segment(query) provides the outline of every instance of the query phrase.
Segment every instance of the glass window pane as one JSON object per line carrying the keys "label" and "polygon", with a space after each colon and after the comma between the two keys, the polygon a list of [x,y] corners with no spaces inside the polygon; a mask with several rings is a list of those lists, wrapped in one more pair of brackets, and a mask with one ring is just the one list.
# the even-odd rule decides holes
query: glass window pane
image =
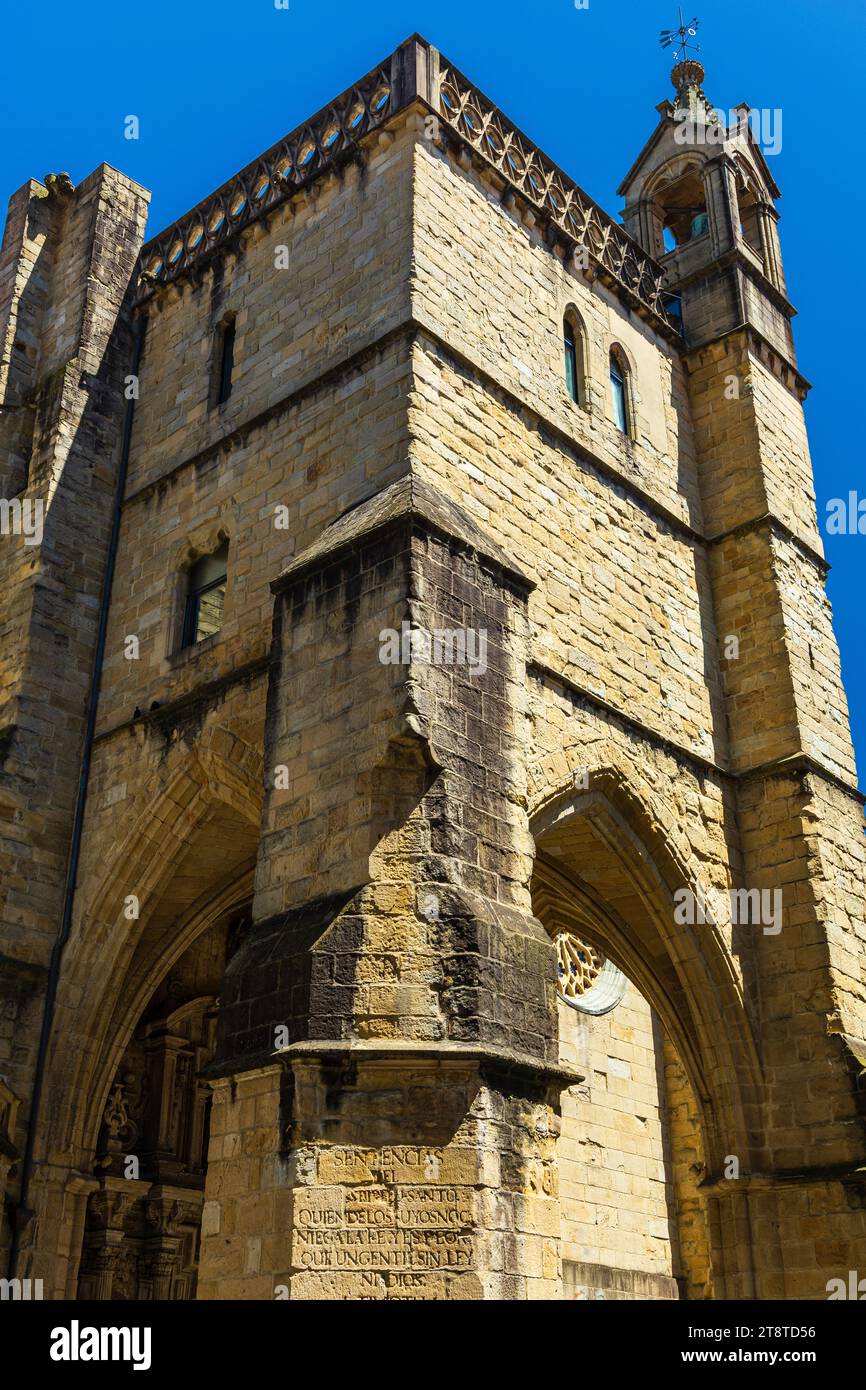
{"label": "glass window pane", "polygon": [[218,631],[221,627],[226,586],[224,581],[205,590],[198,595],[198,607],[194,641],[198,642]]}
{"label": "glass window pane", "polygon": [[189,571],[187,598],[184,616],[182,646],[194,645],[217,632],[221,628],[227,580],[228,541],[224,541],[217,551],[198,560]]}
{"label": "glass window pane", "polygon": [[565,374],[567,390],[572,400],[578,402],[576,359],[575,341],[569,330],[566,330],[565,339]]}
{"label": "glass window pane", "polygon": [[624,433],[628,433],[627,411],[625,385],[622,371],[616,360],[612,357],[610,361],[610,375],[614,420],[619,430]]}
{"label": "glass window pane", "polygon": [[572,400],[577,400],[577,372],[574,367],[574,345],[570,345],[566,342],[566,388]]}

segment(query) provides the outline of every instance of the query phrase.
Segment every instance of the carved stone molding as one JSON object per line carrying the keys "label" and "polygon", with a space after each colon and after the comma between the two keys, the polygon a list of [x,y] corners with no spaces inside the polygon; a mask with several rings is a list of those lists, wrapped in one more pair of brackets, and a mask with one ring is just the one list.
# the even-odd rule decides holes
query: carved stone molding
{"label": "carved stone molding", "polygon": [[233,233],[255,221],[268,208],[281,201],[335,164],[339,156],[355,145],[360,137],[383,122],[391,109],[391,83],[388,63],[374,69],[342,96],[284,138],[143,248],[140,259],[142,290],[167,284],[202,260],[209,251],[227,241]]}

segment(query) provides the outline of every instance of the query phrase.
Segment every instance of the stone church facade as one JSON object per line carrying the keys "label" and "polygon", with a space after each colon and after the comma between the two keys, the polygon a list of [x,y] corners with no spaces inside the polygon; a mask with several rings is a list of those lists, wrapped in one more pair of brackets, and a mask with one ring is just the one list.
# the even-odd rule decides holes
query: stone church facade
{"label": "stone church facade", "polygon": [[0,430],[4,535],[0,539],[0,1161],[3,1267],[58,1299],[826,1298],[827,1281],[866,1267],[864,828],[825,577],[771,172],[747,125],[715,127],[694,61],[674,69],[674,95],[622,185],[623,225],[616,224],[436,50],[416,36],[334,102],[146,245],[147,191],[104,164],[75,188],[64,174],[25,184],[11,199],[0,263]]}

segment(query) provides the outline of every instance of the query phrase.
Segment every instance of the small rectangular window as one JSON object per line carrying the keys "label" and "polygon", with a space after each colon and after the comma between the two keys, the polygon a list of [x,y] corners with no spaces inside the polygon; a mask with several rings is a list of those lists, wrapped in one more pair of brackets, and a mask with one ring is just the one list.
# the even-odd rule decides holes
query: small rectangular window
{"label": "small rectangular window", "polygon": [[228,400],[232,389],[232,378],[234,362],[235,331],[235,322],[232,318],[222,328],[219,340],[219,356],[216,404],[221,404]]}
{"label": "small rectangular window", "polygon": [[182,637],[182,646],[186,647],[194,645],[217,632],[221,628],[226,589],[228,545],[226,540],[216,552],[197,561],[189,573]]}

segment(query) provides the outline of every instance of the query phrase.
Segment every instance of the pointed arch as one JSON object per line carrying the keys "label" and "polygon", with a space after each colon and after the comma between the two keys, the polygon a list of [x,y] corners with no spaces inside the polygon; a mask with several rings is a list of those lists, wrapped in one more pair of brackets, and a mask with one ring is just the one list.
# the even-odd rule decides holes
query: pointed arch
{"label": "pointed arch", "polygon": [[573,403],[584,408],[589,408],[589,385],[590,375],[589,352],[589,341],[584,321],[575,304],[571,302],[566,306],[563,316],[563,327],[564,373],[566,390]]}
{"label": "pointed arch", "polygon": [[743,984],[733,966],[731,943],[715,924],[684,926],[676,922],[675,895],[678,889],[701,890],[700,872],[680,827],[641,774],[626,768],[621,752],[608,744],[589,771],[588,790],[575,790],[573,773],[556,786],[543,789],[537,797],[529,825],[537,845],[533,890],[535,910],[601,949],[634,983],[657,1011],[682,1060],[699,1105],[708,1165],[716,1171],[727,1153],[753,1156],[754,1119],[762,1087],[761,1067]]}
{"label": "pointed arch", "polygon": [[635,418],[634,374],[630,358],[619,342],[612,342],[609,351],[610,410],[614,424],[626,438],[633,439],[635,435]]}
{"label": "pointed arch", "polygon": [[[54,1102],[44,1116],[39,1151],[70,1153],[74,1164],[84,1167],[91,1161],[101,1114],[116,1070],[147,1001],[177,961],[202,932],[243,905],[251,897],[263,791],[261,754],[224,727],[205,729],[194,751],[181,744],[171,750],[169,768],[153,774],[140,793],[139,814],[99,877],[89,898],[81,903],[64,959],[45,1087]],[[122,910],[134,884],[139,916],[127,921]]]}
{"label": "pointed arch", "polygon": [[665,256],[703,235],[708,229],[709,206],[705,180],[706,150],[681,152],[667,161],[647,178],[642,195],[652,211],[652,225],[656,256]]}
{"label": "pointed arch", "polygon": [[761,225],[762,215],[765,210],[773,205],[763,182],[755,168],[744,155],[740,154],[734,158],[734,177],[735,215],[741,237],[746,246],[757,256],[766,273],[766,257]]}

